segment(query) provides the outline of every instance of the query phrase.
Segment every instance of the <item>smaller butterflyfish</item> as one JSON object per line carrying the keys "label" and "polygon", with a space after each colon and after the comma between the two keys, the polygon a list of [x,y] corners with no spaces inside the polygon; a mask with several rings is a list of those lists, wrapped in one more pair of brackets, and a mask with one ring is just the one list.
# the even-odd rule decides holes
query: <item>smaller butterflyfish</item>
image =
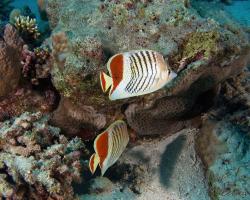
{"label": "smaller butterflyfish", "polygon": [[89,167],[92,174],[96,171],[98,164],[101,170],[101,174],[104,175],[104,174],[108,168],[114,164],[119,158],[125,149],[129,141],[129,137],[126,123],[122,120],[118,120],[113,123],[103,132],[97,136],[94,142],[94,148],[95,152],[90,158],[89,163]]}
{"label": "smaller butterflyfish", "polygon": [[136,50],[131,52],[120,53],[115,55],[110,58],[107,64],[107,68],[110,75],[109,76],[103,72],[100,73],[100,78],[101,86],[104,93],[110,88],[109,92],[109,96],[110,100],[121,99],[136,96],[148,94],[160,89],[168,83],[178,75],[171,70],[169,66],[165,61],[163,57],[160,53],[150,50]]}

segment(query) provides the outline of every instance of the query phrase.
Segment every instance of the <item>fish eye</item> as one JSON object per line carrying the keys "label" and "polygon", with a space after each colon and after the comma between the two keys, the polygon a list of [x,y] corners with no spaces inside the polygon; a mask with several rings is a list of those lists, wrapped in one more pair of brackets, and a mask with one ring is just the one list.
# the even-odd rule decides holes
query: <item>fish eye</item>
{"label": "fish eye", "polygon": [[172,70],[168,70],[168,77],[170,75],[171,71]]}

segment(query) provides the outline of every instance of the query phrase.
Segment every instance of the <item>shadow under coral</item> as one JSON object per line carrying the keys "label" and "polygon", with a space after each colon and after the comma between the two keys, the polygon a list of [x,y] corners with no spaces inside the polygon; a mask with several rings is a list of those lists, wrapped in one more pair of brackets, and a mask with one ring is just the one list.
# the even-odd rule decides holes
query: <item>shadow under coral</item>
{"label": "shadow under coral", "polygon": [[162,156],[160,164],[160,168],[159,173],[160,183],[166,188],[170,187],[170,180],[172,176],[175,166],[186,139],[186,136],[182,135],[179,135],[171,144],[167,145],[167,146]]}

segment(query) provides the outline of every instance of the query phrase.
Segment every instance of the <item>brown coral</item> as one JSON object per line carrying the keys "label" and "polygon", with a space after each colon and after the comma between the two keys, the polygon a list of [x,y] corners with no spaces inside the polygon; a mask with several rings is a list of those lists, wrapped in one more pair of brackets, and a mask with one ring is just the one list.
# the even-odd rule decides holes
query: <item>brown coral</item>
{"label": "brown coral", "polygon": [[57,95],[54,90],[48,89],[47,89],[43,91],[35,91],[33,90],[29,87],[22,87],[8,94],[5,99],[1,100],[0,103],[0,121],[2,121],[9,118],[17,116],[21,114],[26,111],[36,112],[39,111],[45,113],[49,112],[53,110],[57,104]]}
{"label": "brown coral", "polygon": [[23,44],[23,42],[14,28],[10,25],[6,25],[4,32],[4,35],[2,41],[0,38],[0,97],[7,95],[10,92],[18,86],[19,80],[21,76],[21,62],[20,64],[21,51]]}

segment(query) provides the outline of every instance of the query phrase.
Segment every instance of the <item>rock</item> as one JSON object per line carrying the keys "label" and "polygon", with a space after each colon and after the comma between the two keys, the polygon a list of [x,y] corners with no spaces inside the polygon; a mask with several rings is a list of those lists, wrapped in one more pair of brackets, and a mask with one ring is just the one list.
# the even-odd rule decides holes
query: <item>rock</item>
{"label": "rock", "polygon": [[213,200],[232,199],[250,199],[250,172],[250,125],[249,121],[250,117],[250,99],[248,90],[249,90],[250,73],[245,72],[249,76],[240,76],[234,79],[227,81],[222,88],[224,94],[223,98],[218,100],[217,106],[208,113],[204,118],[202,128],[196,139],[196,149],[202,160],[206,170],[206,177],[209,182],[209,187],[210,195]]}
{"label": "rock", "polygon": [[127,188],[123,191],[120,190],[118,186],[112,183],[108,178],[104,177],[96,177],[96,178],[91,180],[89,184],[88,190],[89,190],[88,194],[79,195],[79,199],[86,200],[94,200],[96,199],[101,200],[120,199],[134,199],[135,197],[135,195]]}
{"label": "rock", "polygon": [[22,40],[18,35],[17,31],[10,25],[6,25],[4,32],[4,34],[3,39],[0,39],[0,97],[2,97],[6,95],[17,87],[21,76],[21,53],[23,44],[24,44]]}
{"label": "rock", "polygon": [[[52,77],[55,87],[59,90],[60,94],[77,107],[92,106],[98,114],[104,116],[106,124],[111,124],[114,120],[123,118],[140,135],[170,134],[189,125],[191,117],[207,108],[211,104],[216,93],[216,87],[230,77],[239,74],[247,64],[249,56],[249,37],[242,27],[231,19],[228,15],[224,14],[222,18],[216,17],[216,12],[225,13],[219,8],[209,7],[205,10],[209,15],[202,14],[198,8],[184,0],[158,1],[103,1],[95,0],[84,3],[80,0],[73,1],[67,0],[63,3],[59,0],[47,0],[46,8],[51,25],[54,29],[51,39],[52,43],[53,62]],[[173,70],[178,73],[178,77],[164,88],[151,94],[117,101],[109,101],[107,94],[103,94],[100,87],[99,78],[100,69],[105,71],[105,64],[108,58],[119,52],[129,51],[135,49],[152,49],[160,52],[169,63]],[[66,123],[69,118],[61,116],[61,124]],[[103,126],[96,126],[95,121],[92,125],[97,132]],[[66,107],[60,106],[56,112],[63,113],[61,109]],[[73,121],[85,123],[85,121],[72,118]],[[81,133],[81,129],[77,128],[75,132]],[[76,127],[72,123],[72,130]]]}
{"label": "rock", "polygon": [[89,193],[93,194],[94,192],[94,194],[107,193],[112,191],[113,188],[114,190],[114,186],[113,184],[108,178],[104,177],[96,177],[96,178],[91,180],[89,189]]}
{"label": "rock", "polygon": [[71,136],[77,135],[85,140],[93,139],[97,133],[95,129],[101,129],[105,126],[106,122],[106,119],[104,115],[99,113],[91,106],[83,105],[71,102],[68,98],[63,98],[60,102],[59,106],[56,111],[52,114],[52,117],[51,122],[56,125],[62,128],[66,134],[70,135]]}

